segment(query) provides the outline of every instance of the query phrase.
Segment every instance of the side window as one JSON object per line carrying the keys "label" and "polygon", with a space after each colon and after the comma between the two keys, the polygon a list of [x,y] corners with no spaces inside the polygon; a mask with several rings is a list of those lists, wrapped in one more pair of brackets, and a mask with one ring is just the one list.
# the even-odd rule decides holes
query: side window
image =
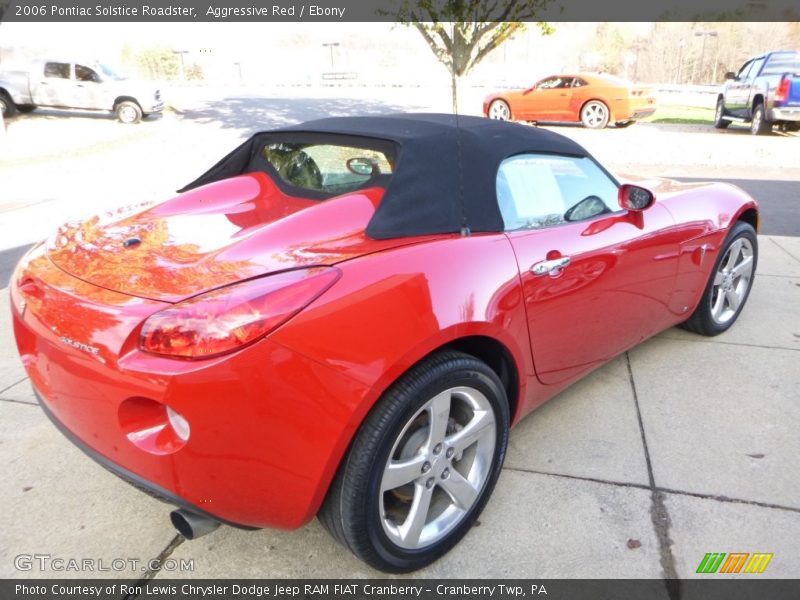
{"label": "side window", "polygon": [[561,77],[557,76],[548,78],[539,82],[536,87],[539,89],[552,89],[568,87],[571,83],[572,79],[571,77]]}
{"label": "side window", "polygon": [[508,158],[502,162],[498,171],[496,186],[497,197],[506,231],[543,228],[592,218],[620,210],[617,200],[617,185],[592,159],[542,154],[527,154]]}
{"label": "side window", "polygon": [[753,61],[750,69],[747,74],[747,79],[750,80],[754,79],[758,74],[764,62],[763,58],[757,59]]}
{"label": "side window", "polygon": [[572,86],[573,88],[582,87],[588,85],[588,83],[584,80],[579,78],[575,78],[573,81]]}
{"label": "side window", "polygon": [[93,82],[100,82],[100,78],[94,70],[88,67],[76,63],[75,68],[75,76],[78,81]]}
{"label": "side window", "polygon": [[66,63],[47,62],[44,67],[44,77],[55,78],[70,79],[70,65]]}

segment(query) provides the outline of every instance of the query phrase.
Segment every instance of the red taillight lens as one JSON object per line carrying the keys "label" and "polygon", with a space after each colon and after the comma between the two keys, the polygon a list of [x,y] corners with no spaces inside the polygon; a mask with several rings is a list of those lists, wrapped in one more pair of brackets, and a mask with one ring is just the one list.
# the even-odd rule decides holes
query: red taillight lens
{"label": "red taillight lens", "polygon": [[784,76],[784,77],[779,84],[776,90],[774,99],[778,102],[782,102],[787,100],[789,96],[789,91],[791,83],[790,79]]}
{"label": "red taillight lens", "polygon": [[149,317],[142,328],[139,343],[141,349],[152,354],[191,359],[209,358],[234,351],[261,338],[307,306],[336,282],[341,272],[332,266],[296,270],[228,286],[182,302]]}

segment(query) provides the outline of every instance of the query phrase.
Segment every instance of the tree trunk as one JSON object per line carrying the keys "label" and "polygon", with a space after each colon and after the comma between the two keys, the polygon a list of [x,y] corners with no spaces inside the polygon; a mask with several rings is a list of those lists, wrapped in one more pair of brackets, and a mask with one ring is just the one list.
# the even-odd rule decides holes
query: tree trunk
{"label": "tree trunk", "polygon": [[453,114],[458,114],[458,78],[453,70],[451,70],[451,94],[452,108]]}

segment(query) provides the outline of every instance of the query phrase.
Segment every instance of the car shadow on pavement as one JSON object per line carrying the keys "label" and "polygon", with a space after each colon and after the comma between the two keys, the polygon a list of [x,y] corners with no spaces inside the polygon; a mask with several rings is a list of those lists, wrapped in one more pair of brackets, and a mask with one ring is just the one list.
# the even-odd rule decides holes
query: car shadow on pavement
{"label": "car shadow on pavement", "polygon": [[352,116],[377,115],[409,111],[409,106],[386,103],[378,101],[343,98],[274,98],[236,96],[207,102],[197,107],[175,111],[180,119],[203,124],[216,124],[222,128],[240,130],[243,138],[261,130],[290,125],[310,120],[336,116]]}

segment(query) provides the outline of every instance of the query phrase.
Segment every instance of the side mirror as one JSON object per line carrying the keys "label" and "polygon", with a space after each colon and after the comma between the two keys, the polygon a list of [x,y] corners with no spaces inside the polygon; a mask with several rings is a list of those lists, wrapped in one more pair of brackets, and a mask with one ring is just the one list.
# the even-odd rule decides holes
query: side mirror
{"label": "side mirror", "polygon": [[735,80],[736,78],[736,74],[733,72],[726,72],[724,78],[726,80]]}
{"label": "side mirror", "polygon": [[655,195],[649,190],[645,188],[629,184],[624,184],[620,186],[618,193],[618,200],[620,207],[626,210],[634,212],[640,212],[650,207],[655,201]]}

